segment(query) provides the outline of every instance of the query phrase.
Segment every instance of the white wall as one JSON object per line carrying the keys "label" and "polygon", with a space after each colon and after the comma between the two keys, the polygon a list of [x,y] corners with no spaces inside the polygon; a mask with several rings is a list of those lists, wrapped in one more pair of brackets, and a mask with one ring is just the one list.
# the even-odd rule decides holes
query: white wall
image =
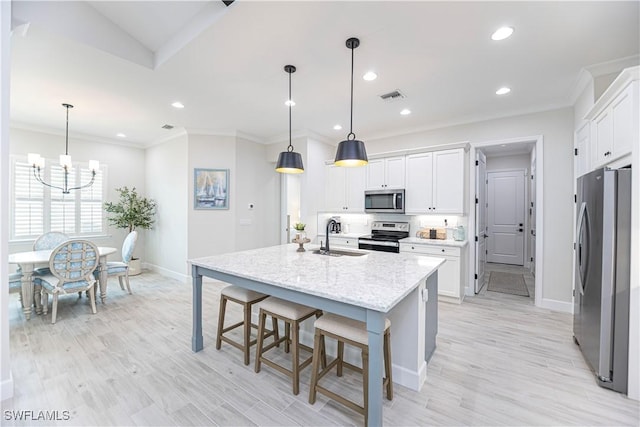
{"label": "white wall", "polygon": [[[190,177],[188,188],[188,213],[187,217],[188,237],[187,255],[189,259],[235,251],[236,245],[236,236],[238,195],[237,191],[238,181],[236,162],[236,138],[232,136],[201,135],[189,134],[188,140],[188,172]],[[229,209],[225,210],[193,210],[193,178],[194,168],[229,169],[229,181],[228,185]]]}
{"label": "white wall", "polygon": [[[116,144],[98,142],[83,138],[75,138],[71,132],[69,140],[69,152],[74,162],[88,162],[91,158],[100,161],[101,167],[106,167],[106,186],[105,201],[118,201],[118,194],[115,189],[123,186],[136,187],[139,193],[144,194],[145,188],[145,153],[142,149]],[[65,144],[65,136],[54,131],[48,132],[10,128],[10,154],[24,156],[31,152],[39,153],[43,157],[56,160],[60,154],[64,154]],[[103,237],[93,239],[100,245],[120,248],[128,230],[109,227],[108,223]],[[16,252],[31,249],[33,241],[23,241],[10,243],[10,252]],[[136,246],[135,255],[139,256],[145,253],[145,233],[141,232]],[[118,259],[119,252],[111,258]]]}
{"label": "white wall", "polygon": [[9,216],[8,202],[9,198],[9,132],[10,110],[10,48],[11,2],[5,1],[0,1],[0,217],[4,220],[0,221],[0,275],[3,279],[0,289],[0,401],[13,397],[13,382],[11,373],[9,319],[9,298],[8,289],[3,278],[8,277],[8,252],[9,224],[6,220]]}
{"label": "white wall", "polygon": [[531,162],[529,154],[524,154],[520,155],[500,156],[486,158],[486,171],[493,171],[503,169],[524,169],[528,171],[530,170],[530,162]]}
{"label": "white wall", "polygon": [[493,141],[538,135],[544,135],[543,163],[544,185],[542,189],[544,203],[543,219],[543,263],[542,294],[549,304],[561,307],[571,307],[572,299],[572,250],[573,238],[572,234],[573,208],[573,111],[570,107],[550,111],[473,123],[375,140],[364,140],[369,154],[460,142],[460,141],[479,142]]}
{"label": "white wall", "polygon": [[186,264],[187,254],[187,213],[190,206],[188,193],[190,177],[187,166],[187,156],[188,142],[186,133],[160,144],[149,148],[145,151],[146,175],[146,196],[153,199],[157,202],[157,209],[156,222],[153,229],[147,231],[147,249],[142,261],[155,270],[180,280],[185,280],[190,273]]}
{"label": "white wall", "polygon": [[[235,204],[237,216],[236,241],[236,250],[242,250],[275,245],[279,243],[280,231],[279,218],[280,202],[280,174],[275,171],[275,163],[267,162],[267,146],[238,138],[236,138],[236,149],[235,178],[237,182],[236,189]],[[247,206],[251,203],[255,206],[252,210]]]}

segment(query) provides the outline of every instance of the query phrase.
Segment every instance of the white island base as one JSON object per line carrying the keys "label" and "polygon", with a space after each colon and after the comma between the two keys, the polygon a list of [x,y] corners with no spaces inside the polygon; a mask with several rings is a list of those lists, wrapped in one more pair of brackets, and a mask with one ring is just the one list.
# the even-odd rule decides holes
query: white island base
{"label": "white island base", "polygon": [[335,257],[313,254],[312,250],[296,253],[297,245],[282,245],[191,260],[193,284],[193,320],[192,351],[197,352],[203,349],[202,318],[202,276],[212,278],[259,292],[361,321],[366,323],[369,341],[368,421],[370,425],[382,426],[383,329],[386,315],[391,319],[392,358],[394,382],[415,390],[420,389],[426,377],[426,363],[435,349],[435,339],[437,331],[437,269],[446,261],[441,258],[399,253],[367,252],[360,256]]}

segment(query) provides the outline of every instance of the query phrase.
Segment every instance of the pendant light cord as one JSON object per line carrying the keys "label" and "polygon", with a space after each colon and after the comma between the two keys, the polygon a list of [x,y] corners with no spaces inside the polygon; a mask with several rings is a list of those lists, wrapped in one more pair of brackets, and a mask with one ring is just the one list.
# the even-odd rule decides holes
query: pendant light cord
{"label": "pendant light cord", "polygon": [[66,107],[66,138],[65,155],[68,155],[68,132],[69,124],[68,126],[69,118],[69,111],[70,105],[68,104],[63,105]]}
{"label": "pendant light cord", "polygon": [[288,97],[289,103],[289,145],[287,149],[288,153],[293,151],[292,142],[292,108],[291,87],[291,72],[288,72],[289,76],[289,99]]}
{"label": "pendant light cord", "polygon": [[350,47],[352,55],[351,66],[351,89],[350,112],[350,131],[347,137],[348,141],[351,137],[353,137],[354,141],[356,137],[352,130],[354,128],[352,127],[353,121],[353,87],[354,65],[354,50],[356,46],[353,45]]}

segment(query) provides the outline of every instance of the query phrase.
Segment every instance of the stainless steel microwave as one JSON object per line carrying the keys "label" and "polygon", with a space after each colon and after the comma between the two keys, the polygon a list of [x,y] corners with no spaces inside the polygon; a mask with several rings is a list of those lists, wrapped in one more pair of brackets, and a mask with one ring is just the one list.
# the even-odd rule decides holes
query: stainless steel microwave
{"label": "stainless steel microwave", "polygon": [[365,213],[399,213],[401,214],[405,212],[405,189],[386,189],[384,190],[369,190],[365,191]]}

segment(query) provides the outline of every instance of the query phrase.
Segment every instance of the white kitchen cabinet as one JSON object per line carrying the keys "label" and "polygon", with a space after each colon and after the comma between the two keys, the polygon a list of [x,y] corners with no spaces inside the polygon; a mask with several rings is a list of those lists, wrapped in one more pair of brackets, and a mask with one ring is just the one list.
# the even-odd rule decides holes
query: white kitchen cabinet
{"label": "white kitchen cabinet", "polygon": [[367,172],[366,185],[366,189],[372,190],[385,189],[401,189],[405,188],[405,156],[397,156],[395,157],[383,158],[370,160],[366,168]]}
{"label": "white kitchen cabinet", "polygon": [[343,237],[345,236],[330,234],[330,248],[336,247],[336,246],[353,248],[358,249],[358,237]]}
{"label": "white kitchen cabinet", "polygon": [[404,243],[400,242],[400,252],[407,252],[437,257],[445,258],[446,262],[438,269],[438,295],[440,300],[458,303],[461,303],[464,298],[464,286],[465,282],[464,277],[466,273],[466,265],[464,256],[460,247],[452,247],[440,245],[432,245],[420,243]]}
{"label": "white kitchen cabinet", "polygon": [[340,167],[333,165],[326,165],[326,172],[325,201],[325,210],[333,212],[352,212],[357,213],[364,212],[365,169],[361,167],[352,168]]}
{"label": "white kitchen cabinet", "polygon": [[608,164],[626,155],[631,153],[633,145],[638,143],[639,128],[640,124],[639,97],[638,67],[625,69],[596,102],[586,117],[591,123],[590,143],[591,147],[591,169],[595,169]]}
{"label": "white kitchen cabinet", "polygon": [[445,214],[464,214],[464,149],[454,149],[409,155],[406,158],[406,176],[405,213],[410,214],[424,214],[428,213]]}
{"label": "white kitchen cabinet", "polygon": [[591,130],[589,121],[587,121],[576,131],[575,138],[575,151],[576,161],[575,163],[576,177],[582,176],[590,171],[590,138]]}

